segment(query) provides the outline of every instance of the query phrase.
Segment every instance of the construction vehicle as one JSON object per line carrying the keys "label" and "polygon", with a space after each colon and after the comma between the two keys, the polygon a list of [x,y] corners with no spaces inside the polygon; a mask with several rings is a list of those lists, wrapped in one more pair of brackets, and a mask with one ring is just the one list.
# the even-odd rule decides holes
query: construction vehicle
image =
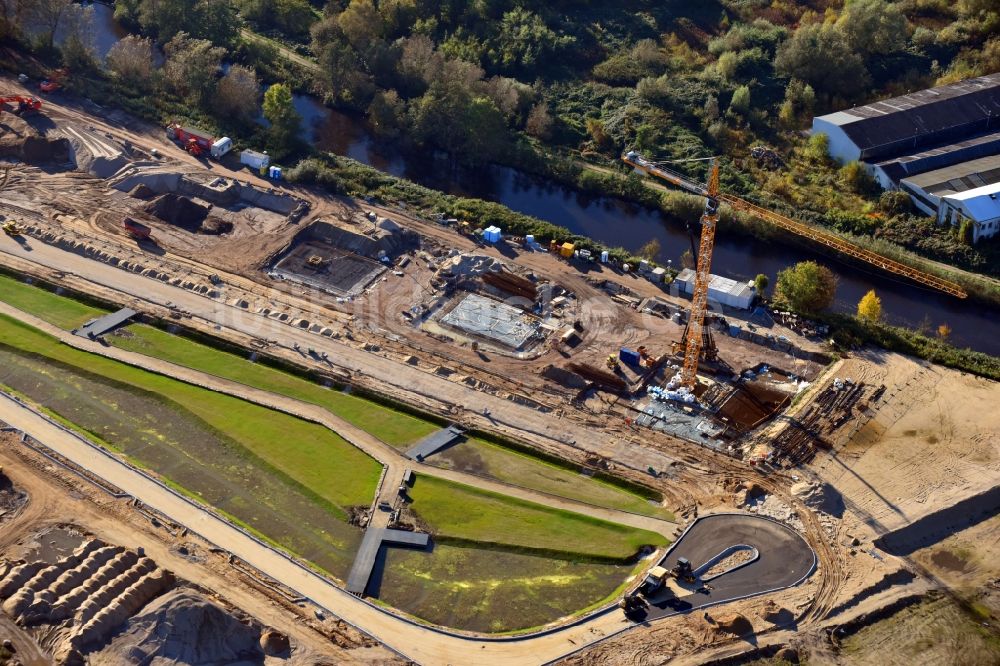
{"label": "construction vehicle", "polygon": [[635,151],[630,151],[621,158],[639,173],[648,174],[687,191],[705,197],[704,211],[701,217],[701,229],[699,250],[696,254],[696,269],[691,311],[684,337],[684,355],[680,385],[692,390],[696,387],[699,359],[714,360],[715,348],[710,332],[705,325],[712,255],[721,202],[725,202],[733,209],[749,213],[782,229],[829,247],[846,255],[963,299],[968,295],[961,286],[892,260],[857,246],[833,234],[791,219],[753,204],[733,195],[721,194],[719,190],[719,163],[716,158],[711,161],[708,183],[701,184],[644,158]]}
{"label": "construction vehicle", "polygon": [[674,567],[671,571],[671,575],[675,578],[684,582],[691,584],[695,583],[696,581],[692,567],[688,559],[684,557],[680,557]]}
{"label": "construction vehicle", "polygon": [[182,126],[177,123],[172,123],[166,127],[167,136],[194,157],[200,157],[207,154],[219,159],[232,149],[232,140],[228,137],[222,137],[218,139],[214,139],[211,134],[202,130]]}
{"label": "construction vehicle", "polygon": [[616,371],[620,369],[620,363],[616,355],[612,354],[609,354],[606,360],[606,367],[612,371]]}
{"label": "construction vehicle", "polygon": [[21,235],[24,231],[23,227],[18,226],[14,220],[7,220],[2,227],[3,231],[8,235],[13,237],[17,237]]}
{"label": "construction vehicle", "polygon": [[11,106],[15,115],[21,116],[39,112],[42,106],[41,101],[34,97],[22,95],[10,95],[6,96],[0,96],[0,110],[5,105]]}
{"label": "construction vehicle", "polygon": [[127,233],[135,239],[138,240],[145,240],[150,238],[151,230],[149,227],[129,217],[125,217],[123,220],[123,226]]}

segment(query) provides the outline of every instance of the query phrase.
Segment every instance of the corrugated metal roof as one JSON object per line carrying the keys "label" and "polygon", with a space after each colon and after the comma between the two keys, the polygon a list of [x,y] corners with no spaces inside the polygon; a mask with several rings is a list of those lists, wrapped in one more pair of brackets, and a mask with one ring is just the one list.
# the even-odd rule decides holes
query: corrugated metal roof
{"label": "corrugated metal roof", "polygon": [[988,130],[994,122],[1000,123],[1000,72],[935,88],[924,90],[823,116],[821,120],[839,126],[861,150],[864,158],[884,156],[909,148],[959,137],[964,133]]}
{"label": "corrugated metal roof", "polygon": [[971,218],[980,222],[1000,218],[1000,182],[969,190],[944,197],[945,200],[957,203]]}
{"label": "corrugated metal roof", "polygon": [[903,182],[932,194],[942,195],[951,192],[962,192],[1000,182],[1000,155],[989,156],[964,162],[944,168],[905,178]]}

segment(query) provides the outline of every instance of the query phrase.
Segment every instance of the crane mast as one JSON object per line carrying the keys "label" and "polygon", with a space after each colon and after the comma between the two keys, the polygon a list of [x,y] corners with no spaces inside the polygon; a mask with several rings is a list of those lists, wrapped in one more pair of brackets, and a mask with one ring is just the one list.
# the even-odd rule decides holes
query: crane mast
{"label": "crane mast", "polygon": [[687,328],[684,359],[681,375],[681,385],[693,390],[696,383],[696,376],[703,346],[703,336],[708,300],[709,285],[711,277],[711,265],[716,229],[719,219],[719,169],[717,161],[713,161],[705,194],[705,205],[701,221],[701,231],[691,312]]}

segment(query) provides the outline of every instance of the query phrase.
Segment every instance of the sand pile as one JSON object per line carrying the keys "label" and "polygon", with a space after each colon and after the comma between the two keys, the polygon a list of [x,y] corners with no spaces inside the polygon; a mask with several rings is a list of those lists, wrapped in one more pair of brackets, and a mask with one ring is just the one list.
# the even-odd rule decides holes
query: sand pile
{"label": "sand pile", "polygon": [[786,624],[791,622],[794,617],[790,611],[776,604],[773,600],[769,600],[760,611],[760,617],[771,624]]}
{"label": "sand pile", "polygon": [[839,492],[828,484],[802,481],[791,486],[791,493],[811,509],[838,518],[842,517],[844,510],[844,504],[843,499]]}
{"label": "sand pile", "polygon": [[180,227],[192,232],[198,232],[211,207],[199,204],[184,196],[168,193],[159,197],[146,207],[145,211],[166,222]]}
{"label": "sand pile", "polygon": [[180,589],[166,594],[146,606],[143,611],[125,622],[124,630],[98,651],[88,655],[89,663],[95,666],[118,666],[123,663],[144,663],[223,664],[245,660],[250,663],[262,663],[261,638],[259,630],[246,624],[194,591]]}
{"label": "sand pile", "polygon": [[735,636],[744,636],[753,633],[753,626],[749,620],[741,614],[737,613],[732,613],[717,617],[715,620],[715,629],[717,633],[726,633]]}

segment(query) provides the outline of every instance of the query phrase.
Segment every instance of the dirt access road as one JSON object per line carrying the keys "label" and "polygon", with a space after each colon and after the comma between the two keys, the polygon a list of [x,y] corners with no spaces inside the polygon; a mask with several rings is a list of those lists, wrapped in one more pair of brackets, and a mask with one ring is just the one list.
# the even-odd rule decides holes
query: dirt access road
{"label": "dirt access road", "polygon": [[203,508],[136,470],[112,455],[58,426],[8,395],[0,393],[0,419],[40,441],[60,455],[140,500],[165,516],[243,560],[299,594],[374,636],[391,648],[422,664],[530,664],[551,661],[605,637],[628,629],[632,624],[618,612],[605,613],[580,624],[564,628],[541,636],[521,639],[487,640],[459,637],[403,620],[342,590],[312,571],[298,564]]}

